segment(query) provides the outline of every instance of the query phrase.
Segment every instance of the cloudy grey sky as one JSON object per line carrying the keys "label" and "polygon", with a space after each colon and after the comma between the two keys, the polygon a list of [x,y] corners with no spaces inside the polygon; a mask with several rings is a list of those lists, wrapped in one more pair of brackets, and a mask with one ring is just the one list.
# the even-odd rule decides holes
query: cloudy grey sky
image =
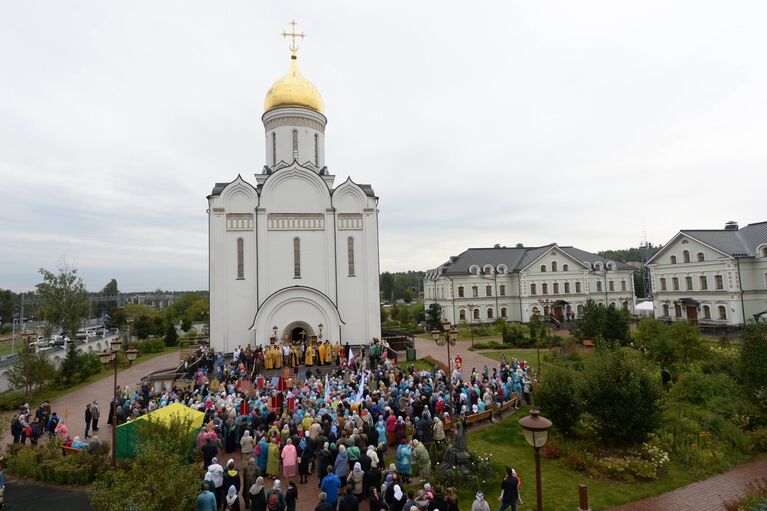
{"label": "cloudy grey sky", "polygon": [[346,2],[328,1],[22,1],[0,4],[0,170],[2,234],[0,288],[32,289],[40,267],[54,268],[63,258],[77,266],[91,290],[116,277],[122,290],[207,288],[207,195],[216,181],[229,181],[239,173],[251,178],[264,164],[262,105],[267,88],[288,69],[289,53],[280,33],[294,17],[308,36],[301,44],[299,63],[304,74],[320,88],[328,112],[327,163],[340,184],[349,174],[356,182],[371,183],[380,197],[381,268],[390,271],[431,268],[470,245],[561,243],[592,250],[635,246],[646,232],[648,241],[663,243],[681,228],[720,228],[728,219],[745,223],[766,220],[767,116],[767,1],[650,1]]}

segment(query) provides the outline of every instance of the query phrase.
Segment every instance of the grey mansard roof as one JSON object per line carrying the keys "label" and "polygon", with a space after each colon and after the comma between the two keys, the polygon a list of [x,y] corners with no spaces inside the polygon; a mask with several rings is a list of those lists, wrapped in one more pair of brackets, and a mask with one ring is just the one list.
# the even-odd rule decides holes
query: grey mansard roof
{"label": "grey mansard roof", "polygon": [[680,232],[731,256],[739,255],[752,256],[756,256],[758,251],[758,247],[767,243],[767,222],[759,222],[761,223],[750,224],[742,228],[730,230],[725,229],[719,230],[682,230]]}
{"label": "grey mansard roof", "polygon": [[459,255],[454,257],[433,271],[442,275],[458,275],[469,274],[469,268],[475,265],[481,269],[488,264],[497,269],[501,265],[505,265],[509,273],[521,271],[550,250],[556,249],[583,263],[585,268],[587,263],[592,266],[596,263],[613,262],[619,270],[632,270],[632,267],[623,263],[603,258],[602,256],[569,246],[561,246],[553,244],[537,247],[507,247],[473,248],[468,249]]}

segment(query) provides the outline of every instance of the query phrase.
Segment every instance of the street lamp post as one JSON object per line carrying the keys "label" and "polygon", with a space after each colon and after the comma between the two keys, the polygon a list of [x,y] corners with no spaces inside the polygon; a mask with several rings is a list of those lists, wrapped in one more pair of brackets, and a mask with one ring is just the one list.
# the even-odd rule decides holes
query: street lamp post
{"label": "street lamp post", "polygon": [[448,390],[451,402],[452,402],[452,369],[451,371],[452,361],[450,351],[450,347],[455,345],[458,335],[458,331],[456,327],[450,324],[449,320],[444,320],[442,324],[444,332],[444,338],[441,331],[436,329],[432,330],[431,333],[434,340],[438,346],[447,346],[448,365],[447,363],[448,371]]}
{"label": "street lamp post", "polygon": [[[116,405],[116,398],[118,363],[118,355],[123,343],[118,337],[111,341],[109,350],[105,350],[99,354],[99,359],[106,368],[112,362],[114,370],[113,393],[111,407],[111,411],[113,419],[112,428],[112,467],[116,468],[116,430],[117,426]],[[125,352],[129,367],[132,365],[133,361],[137,358],[139,351],[133,348],[129,348]]]}
{"label": "street lamp post", "polygon": [[541,480],[541,469],[540,465],[541,461],[540,449],[545,445],[548,439],[548,431],[552,425],[551,421],[540,415],[537,409],[530,410],[530,415],[519,420],[519,424],[523,428],[525,439],[530,446],[534,448],[536,479],[537,511],[543,511]]}
{"label": "street lamp post", "polygon": [[471,303],[466,306],[469,308],[470,318],[471,343],[471,346],[474,347],[474,337],[473,324],[474,312],[473,312],[476,305]]}

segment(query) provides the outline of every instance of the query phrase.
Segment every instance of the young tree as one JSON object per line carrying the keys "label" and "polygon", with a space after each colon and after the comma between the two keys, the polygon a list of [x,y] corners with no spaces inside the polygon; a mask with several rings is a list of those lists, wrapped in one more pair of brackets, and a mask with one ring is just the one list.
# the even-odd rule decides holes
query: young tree
{"label": "young tree", "polygon": [[739,367],[739,374],[744,384],[753,392],[760,392],[764,394],[764,398],[767,398],[767,325],[763,324],[748,324],[741,334],[741,342],[742,340]]}
{"label": "young tree", "polygon": [[12,367],[8,373],[8,379],[11,386],[15,388],[23,388],[26,396],[36,387],[39,388],[56,378],[56,369],[47,359],[44,355],[27,350],[20,352],[18,362]]}
{"label": "young tree", "polygon": [[607,309],[601,304],[597,304],[594,300],[589,299],[584,306],[584,310],[583,315],[574,332],[579,339],[595,339],[602,336],[607,318]]}
{"label": "young tree", "polygon": [[543,413],[552,421],[554,425],[563,435],[567,436],[578,420],[583,411],[581,395],[582,375],[573,369],[556,363],[541,377],[540,385],[535,391],[535,399]]}
{"label": "young tree", "polygon": [[164,338],[164,342],[166,346],[171,347],[178,345],[178,335],[175,328],[174,324],[169,322],[166,333]]}
{"label": "young tree", "polygon": [[604,441],[620,445],[626,445],[643,441],[647,435],[658,427],[661,415],[660,401],[662,393],[660,381],[653,368],[649,367],[635,352],[630,352],[623,349],[599,350],[586,362],[582,395],[585,411],[595,419],[597,432]]}
{"label": "young tree", "polygon": [[610,305],[606,311],[605,322],[601,336],[608,340],[617,341],[623,345],[627,344],[629,337],[628,312],[621,309],[617,309],[614,305]]}
{"label": "young tree", "polygon": [[634,336],[637,343],[649,349],[651,358],[660,364],[662,367],[667,368],[677,360],[677,349],[675,339],[671,334],[671,327],[658,320],[650,318],[643,318],[640,322],[637,330]]}
{"label": "young tree", "polygon": [[42,311],[46,319],[53,324],[61,327],[64,333],[70,336],[74,340],[79,329],[81,321],[88,313],[90,305],[86,288],[81,278],[77,276],[77,269],[62,264],[58,269],[58,275],[42,268],[39,271],[44,281],[36,285],[37,293],[42,303]]}
{"label": "young tree", "polygon": [[670,335],[674,342],[678,351],[682,357],[684,364],[688,364],[690,359],[700,355],[703,349],[703,343],[700,337],[699,332],[697,327],[685,321],[677,321],[671,328]]}

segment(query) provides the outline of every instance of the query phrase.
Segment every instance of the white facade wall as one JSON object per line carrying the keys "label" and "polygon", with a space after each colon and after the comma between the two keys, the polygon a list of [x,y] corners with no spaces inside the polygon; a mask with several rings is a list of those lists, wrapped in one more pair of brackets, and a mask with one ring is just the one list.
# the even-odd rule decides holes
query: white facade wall
{"label": "white facade wall", "polygon": [[[211,345],[218,351],[230,352],[239,345],[269,343],[277,326],[277,339],[288,340],[294,328],[304,329],[308,337],[315,335],[332,342],[367,343],[380,336],[378,221],[377,198],[368,196],[362,188],[349,179],[333,190],[334,176],[318,174],[324,163],[324,116],[306,108],[280,108],[266,113],[263,118],[266,130],[268,172],[255,176],[259,189],[239,177],[209,198],[210,305]],[[354,240],[354,275],[349,274],[348,237]],[[294,158],[292,131],[297,131],[299,155]],[[271,134],[275,134],[277,169],[271,150]],[[238,260],[238,239],[243,247],[242,266]],[[315,165],[315,134],[318,145]],[[295,261],[296,243],[299,262]]]}
{"label": "white facade wall", "polygon": [[[650,269],[655,317],[662,320],[674,321],[681,320],[693,320],[703,325],[739,326],[753,319],[753,315],[767,310],[767,255],[760,252],[758,257],[736,259],[685,235],[678,235],[647,265]],[[685,297],[700,302],[694,311],[680,301]],[[721,277],[721,290],[717,286],[717,277]],[[689,262],[685,262],[685,251],[689,252]],[[700,278],[705,278],[705,287]],[[703,261],[698,260],[701,253]]]}
{"label": "white facade wall", "polygon": [[[540,315],[562,313],[563,318],[571,311],[577,318],[581,317],[583,307],[589,299],[599,303],[627,309],[634,314],[635,298],[633,270],[617,269],[616,265],[610,265],[605,272],[603,267],[591,268],[555,247],[521,270],[509,273],[502,269],[479,265],[469,269],[477,273],[429,276],[424,281],[425,306],[437,302],[442,308],[442,315],[452,323],[489,323],[503,316],[502,309],[506,308],[506,321],[528,322],[536,312]],[[501,295],[502,285],[505,297]],[[558,312],[554,307],[562,307]],[[478,318],[474,313],[478,309]]]}

